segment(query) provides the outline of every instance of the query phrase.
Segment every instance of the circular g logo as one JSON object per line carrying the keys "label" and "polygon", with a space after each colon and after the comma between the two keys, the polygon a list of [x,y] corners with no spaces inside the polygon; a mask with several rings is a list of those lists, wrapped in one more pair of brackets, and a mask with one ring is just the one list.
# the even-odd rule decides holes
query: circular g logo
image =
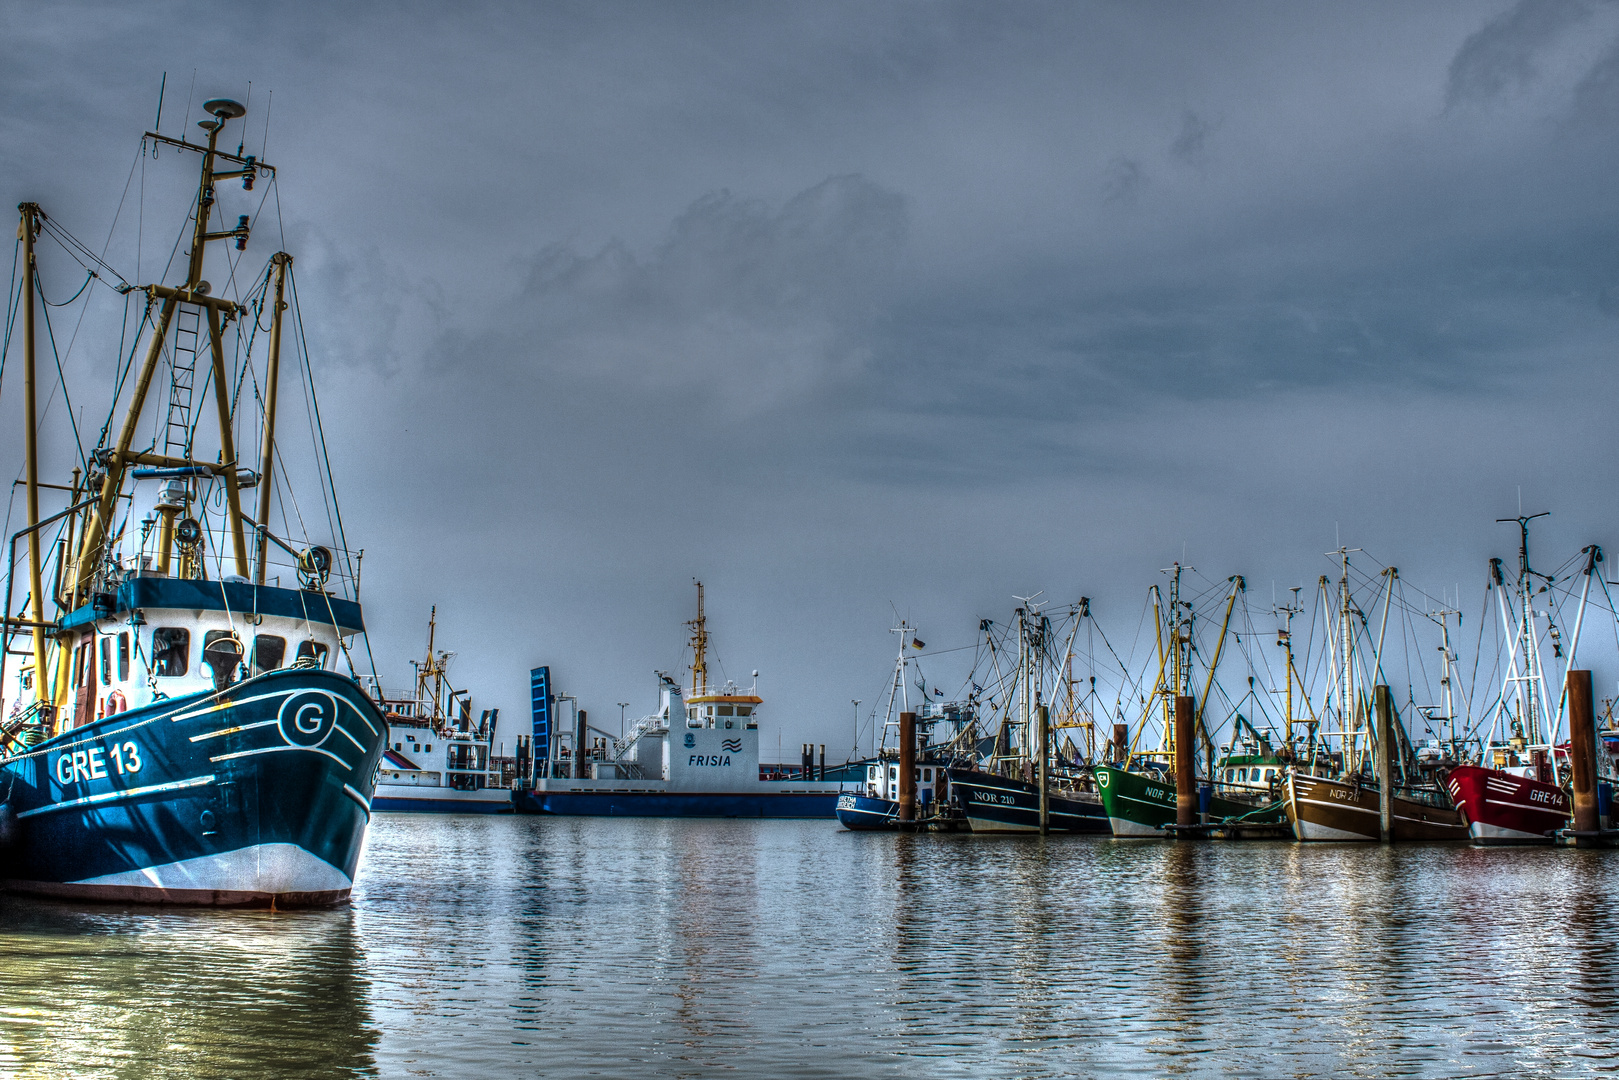
{"label": "circular g logo", "polygon": [[289,696],[280,709],[278,723],[283,738],[291,745],[313,747],[321,745],[331,733],[337,717],[336,701],[328,694],[312,691],[304,691]]}
{"label": "circular g logo", "polygon": [[684,741],[684,746],[687,748],[693,748],[695,745],[695,736],[689,731],[685,734]]}

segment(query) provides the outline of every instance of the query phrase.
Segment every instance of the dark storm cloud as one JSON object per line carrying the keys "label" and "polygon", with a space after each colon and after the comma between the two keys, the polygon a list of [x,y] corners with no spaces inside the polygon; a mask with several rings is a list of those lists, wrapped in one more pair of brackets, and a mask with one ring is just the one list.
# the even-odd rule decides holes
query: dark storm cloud
{"label": "dark storm cloud", "polygon": [[[1616,476],[1611,363],[1619,300],[1619,4],[1555,2],[1473,5],[1159,7],[1103,4],[564,5],[163,9],[161,22],[117,5],[3,13],[0,187],[46,200],[87,239],[103,236],[163,70],[170,72],[165,131],[178,131],[187,98],[254,87],[248,139],[263,137],[261,105],[276,90],[269,139],[284,218],[259,222],[251,252],[294,251],[353,534],[362,538],[378,656],[399,676],[420,614],[436,600],[468,683],[517,711],[527,664],[545,659],[598,711],[677,663],[693,574],[707,579],[724,660],[762,669],[787,742],[814,737],[885,675],[890,600],[949,642],[1033,589],[1096,596],[1098,613],[1130,612],[1159,567],[1187,551],[1212,573],[1312,583],[1337,532],[1418,576],[1475,586],[1487,554],[1507,554],[1492,522],[1524,499],[1556,508],[1548,546],[1612,537],[1603,491]],[[145,164],[149,221],[166,158]]]}
{"label": "dark storm cloud", "polygon": [[1450,64],[1447,97],[1452,104],[1469,100],[1487,100],[1529,86],[1541,73],[1539,54],[1592,16],[1589,6],[1579,0],[1522,0],[1467,38]]}

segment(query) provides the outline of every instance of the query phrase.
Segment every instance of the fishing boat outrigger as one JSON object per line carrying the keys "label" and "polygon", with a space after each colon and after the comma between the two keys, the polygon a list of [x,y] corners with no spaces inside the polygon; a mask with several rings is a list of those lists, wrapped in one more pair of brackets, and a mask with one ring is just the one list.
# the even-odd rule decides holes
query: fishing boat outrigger
{"label": "fishing boat outrigger", "polygon": [[[189,214],[189,255],[164,282],[136,287],[32,202],[21,203],[18,286],[7,307],[22,312],[27,525],[12,537],[0,685],[11,687],[12,711],[0,725],[0,878],[14,891],[101,900],[288,907],[337,904],[349,897],[365,834],[385,723],[354,677],[351,644],[365,629],[358,597],[358,562],[346,548],[328,469],[321,486],[333,532],[322,544],[284,538],[303,522],[286,489],[288,469],[275,436],[283,341],[293,340],[292,366],[310,377],[290,255],[280,251],[235,299],[216,294],[202,275],[209,246],[225,239],[245,251],[253,225],[247,213],[232,227],[211,231],[228,180],[275,182],[274,167],[218,146],[224,128],[247,110],[223,97],[205,102],[204,143],[145,132],[141,152],[162,148],[200,155],[200,177]],[[84,303],[112,286],[123,298],[132,344],[120,349],[107,423],[93,448],[70,436],[77,467],[65,485],[40,482],[42,418],[36,387],[36,309],[45,311],[35,242],[51,239],[86,269]],[[16,543],[27,538],[27,597],[21,615],[11,608]],[[217,447],[197,446],[197,423],[210,395],[218,414]],[[240,463],[243,430],[258,441],[257,472]],[[5,671],[17,636],[30,642],[19,670]],[[44,491],[65,493],[62,510],[42,515]],[[313,383],[304,383],[314,432],[321,431]],[[212,264],[235,293],[237,265]],[[257,488],[256,514],[243,513],[241,492]],[[242,401],[260,406],[251,428]],[[317,434],[316,461],[327,462],[323,437]]]}

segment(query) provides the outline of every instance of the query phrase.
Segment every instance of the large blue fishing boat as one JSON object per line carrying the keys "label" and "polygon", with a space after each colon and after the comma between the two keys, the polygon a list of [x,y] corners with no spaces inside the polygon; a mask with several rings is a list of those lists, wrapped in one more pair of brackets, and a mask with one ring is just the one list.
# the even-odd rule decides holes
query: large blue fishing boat
{"label": "large blue fishing boat", "polygon": [[[900,644],[887,694],[885,716],[874,759],[857,764],[864,774],[852,789],[839,792],[835,816],[845,828],[855,831],[914,829],[952,831],[966,824],[950,797],[946,766],[963,755],[964,746],[970,746],[975,726],[977,702],[931,702],[918,668],[918,688],[923,693],[917,709],[912,713],[909,696],[910,649],[923,648],[913,629],[904,620],[890,631],[899,635]],[[913,808],[910,818],[902,820],[901,803],[905,784],[910,785]],[[905,777],[905,745],[911,746],[910,775]],[[871,713],[874,727],[877,708]]]}
{"label": "large blue fishing boat", "polygon": [[[288,465],[275,436],[285,340],[310,416],[317,468],[327,462],[289,255],[278,251],[253,278],[242,262],[207,261],[226,286],[217,293],[203,277],[209,245],[228,239],[243,252],[252,231],[252,213],[238,215],[235,227],[210,230],[231,197],[252,212],[263,196],[231,196],[224,181],[275,183],[274,167],[220,144],[224,128],[247,111],[234,100],[207,100],[200,142],[147,131],[140,154],[197,154],[202,165],[176,258],[158,284],[135,285],[32,201],[21,204],[17,285],[6,309],[21,315],[27,525],[11,537],[0,681],[11,707],[0,727],[0,878],[10,890],[96,900],[289,907],[340,903],[348,898],[359,862],[386,724],[356,680],[353,653],[365,630],[358,598],[358,562],[346,548],[328,467],[317,499],[305,504],[332,532],[313,543],[287,486]],[[40,241],[52,242],[89,273],[79,294],[86,305],[115,290],[126,326],[100,440],[86,447],[75,425],[44,426],[36,386],[38,344],[56,341],[44,297],[64,280],[35,257]],[[40,457],[69,451],[80,465],[64,485],[40,482]],[[17,545],[26,540],[26,600],[14,608]],[[218,444],[199,446],[198,419],[216,413]],[[243,466],[239,447],[256,442],[255,469]],[[244,514],[241,493],[256,488],[257,512]],[[63,507],[43,514],[44,492]]]}

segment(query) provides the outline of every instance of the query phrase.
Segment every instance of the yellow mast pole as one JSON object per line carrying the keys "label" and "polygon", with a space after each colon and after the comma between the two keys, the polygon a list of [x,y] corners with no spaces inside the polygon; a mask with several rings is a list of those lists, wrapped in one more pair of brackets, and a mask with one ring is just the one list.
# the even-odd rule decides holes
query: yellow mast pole
{"label": "yellow mast pole", "polygon": [[[202,157],[195,222],[186,278],[181,291],[154,286],[147,289],[149,297],[163,297],[163,304],[115,449],[103,454],[107,474],[103,480],[98,500],[86,524],[76,570],[72,600],[75,605],[81,601],[100,562],[100,550],[130,459],[130,451],[171,322],[181,295],[196,303],[207,304],[207,298],[195,292],[200,280],[207,241],[209,219],[213,200],[213,167],[217,139],[225,120],[218,118],[204,124],[208,132],[208,143]],[[164,542],[159,563],[167,560],[168,544]]]}
{"label": "yellow mast pole", "polygon": [[442,717],[441,697],[442,689],[442,676],[436,661],[435,645],[436,641],[436,605],[433,605],[430,612],[429,638],[427,656],[427,670],[431,673],[434,680],[433,705],[433,719],[436,730]]}
{"label": "yellow mast pole", "polygon": [[19,208],[21,215],[19,230],[24,256],[24,331],[26,496],[29,530],[28,539],[28,563],[30,586],[30,609],[33,623],[32,641],[36,701],[47,701],[44,619],[39,529],[40,520],[38,467],[35,326],[35,285],[36,263],[34,241],[38,227],[39,207],[33,203],[22,203]]}
{"label": "yellow mast pole", "polygon": [[[1155,624],[1159,664],[1153,688],[1146,702],[1136,734],[1132,737],[1128,753],[1133,757],[1137,746],[1162,690],[1166,663],[1166,657],[1163,640],[1163,627],[1161,594],[1156,584],[1148,588],[1153,597]],[[1173,739],[1166,735],[1166,739]]]}
{"label": "yellow mast pole", "polygon": [[212,369],[219,423],[222,464],[226,466],[221,478],[226,489],[227,515],[230,528],[236,573],[245,578],[249,572],[238,485],[238,473],[232,428],[230,396],[223,354],[222,326],[218,307],[208,306],[207,316],[211,347]]}
{"label": "yellow mast pole", "polygon": [[[700,696],[706,692],[706,649],[707,637],[703,598],[703,586],[701,581],[696,581],[698,600],[697,618],[687,623],[694,631],[691,642],[694,652],[692,668],[693,696]],[[902,642],[902,654],[904,646]]]}
{"label": "yellow mast pole", "polygon": [[1204,690],[1198,701],[1196,717],[1196,728],[1202,736],[1205,746],[1208,775],[1212,777],[1214,770],[1214,750],[1213,743],[1204,723],[1204,714],[1214,678],[1216,668],[1221,658],[1236,597],[1245,587],[1245,580],[1240,574],[1231,579],[1234,587],[1229,595],[1214,656],[1208,667]]}
{"label": "yellow mast pole", "polygon": [[281,251],[272,257],[274,268],[274,296],[267,365],[265,407],[258,499],[255,567],[255,583],[262,586],[265,580],[268,527],[272,496],[274,460],[273,456],[278,397],[278,385],[283,313],[287,306],[284,300],[285,276],[293,257]]}

